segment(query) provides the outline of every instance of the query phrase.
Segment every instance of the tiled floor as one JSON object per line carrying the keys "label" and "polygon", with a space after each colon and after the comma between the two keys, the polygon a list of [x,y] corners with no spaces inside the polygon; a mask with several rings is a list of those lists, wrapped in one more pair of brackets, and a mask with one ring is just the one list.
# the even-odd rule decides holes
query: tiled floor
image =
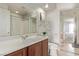
{"label": "tiled floor", "polygon": [[51,46],[50,51],[50,55],[53,56],[79,56],[79,48],[76,48],[71,45],[73,44],[65,41],[63,41],[65,42],[60,45],[56,45],[55,43],[51,43],[51,45],[50,48]]}
{"label": "tiled floor", "polygon": [[58,56],[79,56],[79,48],[77,48],[73,47],[71,43],[69,43],[65,42],[67,43],[62,43],[62,44],[57,50]]}

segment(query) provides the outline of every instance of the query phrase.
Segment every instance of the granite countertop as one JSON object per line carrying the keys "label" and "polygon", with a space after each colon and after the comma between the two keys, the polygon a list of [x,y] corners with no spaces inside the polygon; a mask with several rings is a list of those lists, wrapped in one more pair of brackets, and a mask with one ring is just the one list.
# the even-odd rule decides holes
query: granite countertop
{"label": "granite countertop", "polygon": [[25,38],[27,39],[23,39],[19,37],[19,38],[10,39],[2,41],[1,39],[0,44],[0,56],[3,56],[10,53],[23,48],[29,46],[33,44],[41,41],[46,39],[47,38],[49,37],[47,36],[32,36],[30,37]]}

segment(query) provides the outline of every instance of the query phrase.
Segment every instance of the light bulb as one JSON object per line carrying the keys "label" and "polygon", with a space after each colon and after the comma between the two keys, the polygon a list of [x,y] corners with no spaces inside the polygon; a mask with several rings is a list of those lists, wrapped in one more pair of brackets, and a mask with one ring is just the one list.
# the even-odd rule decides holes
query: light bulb
{"label": "light bulb", "polygon": [[16,13],[19,13],[19,11],[16,11]]}
{"label": "light bulb", "polygon": [[48,8],[48,4],[47,5],[46,3],[45,8]]}

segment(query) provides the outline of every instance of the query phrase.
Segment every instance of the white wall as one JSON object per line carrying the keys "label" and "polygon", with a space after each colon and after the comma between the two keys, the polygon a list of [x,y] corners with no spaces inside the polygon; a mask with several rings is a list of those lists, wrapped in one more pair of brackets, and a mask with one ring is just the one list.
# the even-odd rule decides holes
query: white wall
{"label": "white wall", "polygon": [[76,19],[76,38],[77,36],[76,41],[77,39],[76,44],[79,44],[79,16],[77,14]]}
{"label": "white wall", "polygon": [[22,33],[21,27],[22,29],[22,22],[20,18],[12,16],[12,20],[11,18],[12,22],[12,27],[11,32],[12,30],[12,35],[18,35],[22,34],[21,31]]}
{"label": "white wall", "polygon": [[24,31],[23,29],[23,34],[29,34],[29,19],[25,18],[25,20],[23,21],[23,25]]}
{"label": "white wall", "polygon": [[13,13],[11,13],[11,35],[21,35],[22,33],[22,29],[23,29],[22,27],[23,23],[22,25],[22,19],[20,15]]}
{"label": "white wall", "polygon": [[0,3],[0,8],[8,10],[8,8],[7,4],[3,3]]}
{"label": "white wall", "polygon": [[[38,8],[37,11],[36,15],[37,14],[36,18],[37,16],[37,32],[41,35],[43,35],[43,32],[47,32],[47,26],[46,28],[47,23],[46,25],[46,18],[48,17],[45,17],[45,12],[42,8]],[[41,16],[42,16],[40,21],[40,14],[41,12]]]}
{"label": "white wall", "polygon": [[60,10],[66,10],[75,8],[76,4],[74,3],[57,3],[57,9]]}
{"label": "white wall", "polygon": [[4,9],[0,8],[0,36],[6,36],[10,35],[10,12],[6,9]]}
{"label": "white wall", "polygon": [[60,31],[60,27],[59,29],[60,25],[60,11],[55,9],[55,10],[49,13],[48,12],[47,18],[49,26],[48,24],[49,28],[48,26],[49,29],[48,30],[49,41],[57,43],[60,43],[60,35],[59,37]]}

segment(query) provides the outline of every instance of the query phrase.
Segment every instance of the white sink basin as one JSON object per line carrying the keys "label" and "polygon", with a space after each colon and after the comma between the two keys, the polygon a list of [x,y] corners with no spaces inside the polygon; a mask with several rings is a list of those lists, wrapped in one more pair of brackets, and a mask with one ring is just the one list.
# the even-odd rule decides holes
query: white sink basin
{"label": "white sink basin", "polygon": [[19,48],[22,43],[22,39],[12,39],[12,40],[0,41],[0,55],[5,55],[14,51],[18,49],[18,46]]}
{"label": "white sink basin", "polygon": [[43,37],[41,36],[33,35],[35,36],[30,36],[25,39],[25,40],[32,39],[38,39]]}
{"label": "white sink basin", "polygon": [[39,39],[42,39],[42,36],[33,35],[35,36],[30,36],[23,40],[26,45],[28,45],[32,43],[35,43],[41,40]]}
{"label": "white sink basin", "polygon": [[4,38],[0,37],[0,50],[3,49],[12,48],[18,46],[19,46],[24,43],[26,44],[31,43],[37,41],[42,38],[42,36],[38,36],[34,35],[35,36],[26,37],[26,39],[22,39],[21,37],[2,37]]}
{"label": "white sink basin", "polygon": [[[0,37],[1,41],[0,39],[0,48],[4,48],[16,46],[22,43],[22,39],[19,37],[14,38],[16,37],[13,38],[11,37],[12,38],[8,37],[3,37],[5,38]],[[2,38],[2,39],[1,40],[1,38]]]}

